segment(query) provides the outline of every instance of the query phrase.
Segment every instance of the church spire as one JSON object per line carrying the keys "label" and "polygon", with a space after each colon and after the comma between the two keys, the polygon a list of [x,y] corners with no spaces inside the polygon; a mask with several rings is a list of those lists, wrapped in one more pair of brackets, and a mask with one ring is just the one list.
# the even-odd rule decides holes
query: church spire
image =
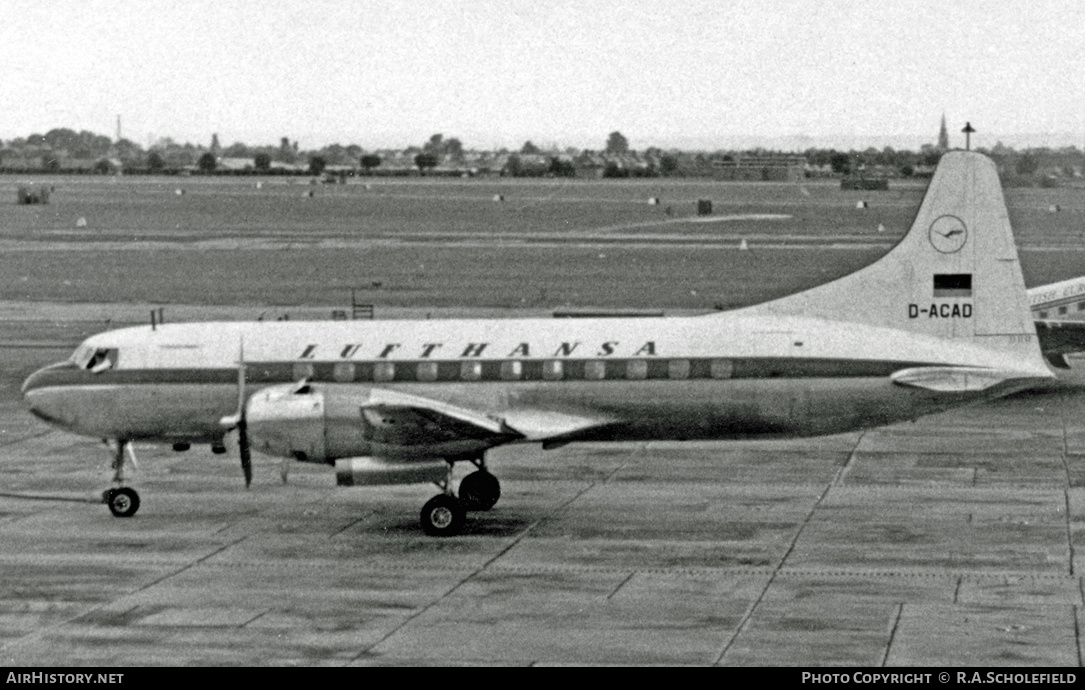
{"label": "church spire", "polygon": [[943,150],[949,150],[949,140],[945,117],[943,112],[941,120],[941,125],[938,137],[938,141],[937,148]]}

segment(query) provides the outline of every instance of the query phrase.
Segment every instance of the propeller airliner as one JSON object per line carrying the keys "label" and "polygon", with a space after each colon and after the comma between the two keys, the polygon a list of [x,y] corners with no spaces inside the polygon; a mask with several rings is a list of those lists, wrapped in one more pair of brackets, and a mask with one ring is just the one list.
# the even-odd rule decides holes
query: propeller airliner
{"label": "propeller airliner", "polygon": [[[113,514],[125,518],[138,510],[139,498],[123,471],[133,441],[171,443],[179,450],[199,442],[223,452],[225,434],[236,433],[246,481],[251,479],[251,451],[335,467],[339,485],[370,485],[433,482],[441,491],[421,509],[421,526],[428,535],[459,534],[469,511],[488,511],[500,498],[500,484],[485,462],[486,451],[505,444],[540,443],[548,449],[572,442],[763,438],[822,435],[880,426],[1042,385],[1054,377],[1041,352],[995,165],[979,153],[952,150],[943,156],[909,231],[882,259],[852,274],[803,292],[741,309],[698,316],[642,318],[187,323],[125,328],[88,337],[67,361],[36,371],[23,385],[24,400],[34,414],[60,429],[115,442],[113,486],[103,496]],[[478,466],[454,488],[452,469],[460,461]]]}

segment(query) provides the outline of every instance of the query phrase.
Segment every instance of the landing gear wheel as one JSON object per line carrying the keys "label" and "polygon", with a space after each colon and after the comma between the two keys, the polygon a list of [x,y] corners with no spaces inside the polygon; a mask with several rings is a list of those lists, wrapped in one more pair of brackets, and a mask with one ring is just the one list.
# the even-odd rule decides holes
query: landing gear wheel
{"label": "landing gear wheel", "polygon": [[462,479],[459,486],[458,495],[466,510],[473,511],[486,511],[491,509],[499,499],[501,494],[499,481],[496,476],[485,470],[479,470],[468,475]]}
{"label": "landing gear wheel", "polygon": [[441,494],[436,496],[426,503],[422,509],[420,516],[421,524],[425,533],[431,536],[454,536],[460,532],[465,522],[466,512],[460,501],[453,496]]}
{"label": "landing gear wheel", "polygon": [[114,517],[131,517],[136,513],[140,505],[140,501],[138,493],[133,489],[125,487],[108,490],[105,494],[104,499]]}

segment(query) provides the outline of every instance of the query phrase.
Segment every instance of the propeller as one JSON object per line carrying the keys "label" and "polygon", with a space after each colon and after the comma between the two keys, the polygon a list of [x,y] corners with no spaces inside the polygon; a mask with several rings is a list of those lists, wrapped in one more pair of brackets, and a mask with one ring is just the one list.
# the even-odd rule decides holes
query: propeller
{"label": "propeller", "polygon": [[239,454],[246,488],[251,485],[252,475],[251,451],[247,431],[247,422],[245,412],[245,405],[246,401],[245,394],[246,372],[244,357],[243,338],[239,344],[238,375],[238,406],[236,414],[222,419],[220,423],[229,429],[236,429],[238,433]]}

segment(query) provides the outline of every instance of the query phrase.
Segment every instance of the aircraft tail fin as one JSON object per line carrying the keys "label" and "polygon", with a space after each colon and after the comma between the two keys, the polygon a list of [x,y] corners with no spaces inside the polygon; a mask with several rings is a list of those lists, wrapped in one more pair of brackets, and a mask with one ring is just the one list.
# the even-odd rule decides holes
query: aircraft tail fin
{"label": "aircraft tail fin", "polygon": [[1036,333],[997,170],[990,158],[974,152],[952,151],[944,154],[930,183],[911,228],[904,238],[878,261],[858,271],[817,288],[749,308],[754,313],[815,317],[910,331],[943,338],[973,340],[977,345],[1039,361]]}

